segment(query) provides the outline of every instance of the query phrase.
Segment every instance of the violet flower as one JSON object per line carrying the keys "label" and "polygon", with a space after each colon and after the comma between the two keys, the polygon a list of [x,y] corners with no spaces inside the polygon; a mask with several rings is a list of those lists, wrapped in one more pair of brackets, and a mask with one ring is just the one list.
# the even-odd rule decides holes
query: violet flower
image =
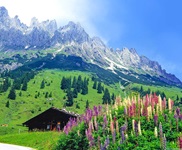
{"label": "violet flower", "polygon": [[156,127],[158,123],[158,115],[156,113],[154,116],[154,123]]}

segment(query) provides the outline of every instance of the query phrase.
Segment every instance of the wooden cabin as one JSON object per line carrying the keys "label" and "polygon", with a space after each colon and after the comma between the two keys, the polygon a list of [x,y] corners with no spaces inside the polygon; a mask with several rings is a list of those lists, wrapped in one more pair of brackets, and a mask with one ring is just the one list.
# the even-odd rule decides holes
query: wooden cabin
{"label": "wooden cabin", "polygon": [[38,115],[23,123],[23,125],[28,127],[29,129],[29,131],[38,130],[43,130],[41,131],[49,130],[53,130],[51,131],[58,130],[62,130],[66,124],[69,120],[71,118],[77,118],[78,116],[78,114],[70,113],[72,112],[67,111],[64,109],[61,110],[53,107],[52,107]]}

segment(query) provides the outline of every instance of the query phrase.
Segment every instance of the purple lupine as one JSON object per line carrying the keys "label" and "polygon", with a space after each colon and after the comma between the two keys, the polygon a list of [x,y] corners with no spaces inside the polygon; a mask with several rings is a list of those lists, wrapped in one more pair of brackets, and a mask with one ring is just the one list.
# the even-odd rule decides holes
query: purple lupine
{"label": "purple lupine", "polygon": [[162,146],[163,150],[166,150],[166,138],[164,133],[163,142],[163,148]]}
{"label": "purple lupine", "polygon": [[108,135],[105,141],[104,146],[106,148],[108,148],[109,144],[110,144],[109,135]]}
{"label": "purple lupine", "polygon": [[180,108],[178,108],[180,107],[176,108],[176,113],[179,117],[180,113]]}
{"label": "purple lupine", "polygon": [[125,136],[124,131],[121,131],[121,139],[120,144],[122,144],[125,140]]}
{"label": "purple lupine", "polygon": [[100,150],[106,150],[106,147],[104,145],[103,146],[101,142]]}
{"label": "purple lupine", "polygon": [[89,128],[85,130],[85,133],[87,138],[89,142],[89,146],[91,147],[95,145],[94,140],[91,129]]}
{"label": "purple lupine", "polygon": [[138,135],[138,124],[136,120],[135,120],[134,124],[135,128],[135,133],[137,137]]}
{"label": "purple lupine", "polygon": [[113,134],[112,132],[113,143],[115,143],[116,139],[116,131],[114,130]]}
{"label": "purple lupine", "polygon": [[101,114],[102,110],[102,106],[99,105],[98,108],[99,116]]}
{"label": "purple lupine", "polygon": [[106,128],[108,124],[107,117],[105,114],[103,120],[104,121],[103,124],[103,128],[105,131],[105,127]]}
{"label": "purple lupine", "polygon": [[98,113],[98,109],[95,105],[94,107],[94,115],[97,116],[98,116],[99,112]]}
{"label": "purple lupine", "polygon": [[180,114],[179,117],[180,120],[182,120],[182,114]]}
{"label": "purple lupine", "polygon": [[180,115],[180,108],[178,108],[180,107],[176,108],[176,112],[174,116],[174,117],[176,120],[176,129],[178,133],[178,122]]}
{"label": "purple lupine", "polygon": [[124,124],[120,129],[120,131],[126,131],[126,124]]}
{"label": "purple lupine", "polygon": [[100,136],[98,136],[97,140],[98,148],[101,149],[101,143]]}
{"label": "purple lupine", "polygon": [[160,121],[159,128],[160,139],[161,145],[161,149],[163,146],[163,131],[161,122]]}
{"label": "purple lupine", "polygon": [[154,123],[156,127],[158,124],[158,115],[156,113],[154,116]]}

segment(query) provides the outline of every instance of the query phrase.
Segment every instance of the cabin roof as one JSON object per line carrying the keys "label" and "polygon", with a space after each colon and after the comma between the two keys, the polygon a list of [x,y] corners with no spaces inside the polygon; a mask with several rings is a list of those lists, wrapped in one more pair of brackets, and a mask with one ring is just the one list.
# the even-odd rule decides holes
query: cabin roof
{"label": "cabin roof", "polygon": [[48,109],[34,117],[30,119],[23,123],[23,125],[27,125],[31,124],[31,123],[36,121],[38,120],[42,121],[49,120],[49,118],[54,117],[52,118],[58,117],[59,114],[59,118],[63,116],[63,115],[69,117],[69,118],[71,117],[75,118],[79,116],[80,115],[75,113],[65,110],[67,109],[61,109],[61,110],[57,108],[53,107],[52,107]]}

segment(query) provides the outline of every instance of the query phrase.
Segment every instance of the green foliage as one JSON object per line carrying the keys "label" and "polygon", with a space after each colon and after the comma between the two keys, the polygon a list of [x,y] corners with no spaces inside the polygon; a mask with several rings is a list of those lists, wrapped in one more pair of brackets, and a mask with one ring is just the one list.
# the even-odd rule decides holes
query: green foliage
{"label": "green foliage", "polygon": [[80,150],[80,149],[84,150],[88,150],[89,148],[88,141],[86,137],[85,136],[85,128],[86,128],[84,124],[80,124],[79,126],[74,128],[72,132],[70,132],[66,137],[65,134],[62,134],[60,135],[58,143],[55,149],[56,150]]}

